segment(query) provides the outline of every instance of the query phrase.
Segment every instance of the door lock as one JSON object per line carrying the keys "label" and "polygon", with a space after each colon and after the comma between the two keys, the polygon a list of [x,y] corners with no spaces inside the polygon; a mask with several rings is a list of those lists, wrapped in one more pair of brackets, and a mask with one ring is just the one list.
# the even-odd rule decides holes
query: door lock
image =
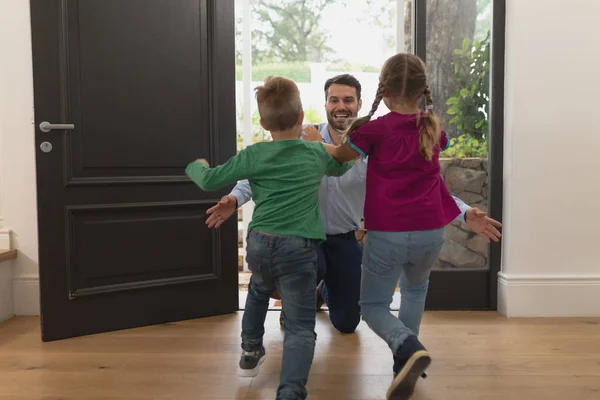
{"label": "door lock", "polygon": [[47,153],[51,152],[53,148],[52,144],[49,142],[43,142],[42,144],[41,142],[40,148],[42,152]]}

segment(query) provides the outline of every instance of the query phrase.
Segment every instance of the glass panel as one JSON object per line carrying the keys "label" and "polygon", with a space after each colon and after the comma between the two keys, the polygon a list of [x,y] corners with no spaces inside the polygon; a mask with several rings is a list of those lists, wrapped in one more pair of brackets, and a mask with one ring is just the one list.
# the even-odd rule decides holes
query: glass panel
{"label": "glass panel", "polygon": [[[244,80],[251,79],[251,88],[261,85],[265,77],[272,75],[284,76],[295,81],[299,87],[305,112],[305,123],[326,123],[324,84],[328,78],[344,73],[351,73],[361,82],[363,106],[358,116],[367,114],[375,97],[380,69],[386,59],[398,51],[398,37],[403,42],[402,51],[411,51],[412,0],[368,0],[364,1],[342,0],[236,0],[236,86],[238,151],[244,147]],[[251,59],[244,55],[243,31],[244,27],[244,7],[251,3],[250,21],[252,34],[251,58],[252,69],[251,78],[243,74],[243,64]],[[251,106],[251,132],[247,135],[246,144],[264,140],[270,140],[269,134],[260,127],[253,91],[250,96]],[[240,212],[240,266],[242,262],[245,228],[251,217],[251,205]],[[374,116],[382,115],[389,111],[382,103]],[[402,27],[398,31],[398,19]]]}
{"label": "glass panel", "polygon": [[[490,40],[492,0],[425,0],[427,9],[426,60],[435,109],[442,122],[442,126],[451,139],[450,148],[442,153],[442,169],[446,184],[452,193],[468,204],[487,211],[488,199],[488,149],[490,96]],[[451,268],[488,268],[488,245],[482,238],[468,231],[456,221],[446,229],[446,241],[436,267],[444,269]]]}

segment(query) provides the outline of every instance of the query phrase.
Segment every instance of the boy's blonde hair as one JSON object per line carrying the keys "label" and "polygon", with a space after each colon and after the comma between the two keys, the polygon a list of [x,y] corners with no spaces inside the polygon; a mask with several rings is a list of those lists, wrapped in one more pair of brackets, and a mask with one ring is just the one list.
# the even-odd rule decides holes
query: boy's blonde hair
{"label": "boy's blonde hair", "polygon": [[262,121],[269,131],[283,131],[291,129],[298,124],[300,116],[303,110],[299,89],[293,81],[282,77],[274,76],[269,76],[265,80],[263,85],[255,88],[255,93],[257,101],[259,114]]}

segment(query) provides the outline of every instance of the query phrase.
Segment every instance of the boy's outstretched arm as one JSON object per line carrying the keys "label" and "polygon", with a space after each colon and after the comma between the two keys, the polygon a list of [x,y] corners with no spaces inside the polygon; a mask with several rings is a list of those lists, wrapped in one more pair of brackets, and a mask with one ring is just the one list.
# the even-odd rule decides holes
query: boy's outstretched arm
{"label": "boy's outstretched arm", "polygon": [[189,164],[186,169],[186,173],[195,184],[199,186],[202,190],[209,191],[215,191],[229,184],[234,183],[240,180],[249,178],[251,173],[251,165],[249,153],[245,148],[235,156],[229,159],[226,163],[213,168],[209,168],[205,160],[197,160]]}
{"label": "boy's outstretched arm", "polygon": [[329,162],[328,162],[325,174],[328,176],[334,176],[338,177],[343,175],[349,170],[350,170],[354,163],[353,161],[342,163],[330,156]]}

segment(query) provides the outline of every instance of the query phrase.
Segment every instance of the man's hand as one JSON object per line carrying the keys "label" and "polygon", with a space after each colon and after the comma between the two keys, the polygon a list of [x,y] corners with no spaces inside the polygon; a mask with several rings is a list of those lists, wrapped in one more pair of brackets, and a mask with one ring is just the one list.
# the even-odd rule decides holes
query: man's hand
{"label": "man's hand", "polygon": [[305,140],[308,141],[315,141],[319,142],[323,141],[322,137],[320,133],[316,127],[312,125],[310,125],[303,129],[303,130],[302,134]]}
{"label": "man's hand", "polygon": [[501,223],[487,216],[488,214],[475,207],[474,207],[465,212],[466,223],[469,229],[483,237],[489,244],[491,241],[498,242],[501,235],[497,228],[503,227]]}
{"label": "man's hand", "polygon": [[236,197],[231,195],[223,196],[220,201],[206,212],[209,216],[206,221],[209,228],[219,228],[226,220],[230,218],[232,214],[236,211],[237,205],[237,201]]}

